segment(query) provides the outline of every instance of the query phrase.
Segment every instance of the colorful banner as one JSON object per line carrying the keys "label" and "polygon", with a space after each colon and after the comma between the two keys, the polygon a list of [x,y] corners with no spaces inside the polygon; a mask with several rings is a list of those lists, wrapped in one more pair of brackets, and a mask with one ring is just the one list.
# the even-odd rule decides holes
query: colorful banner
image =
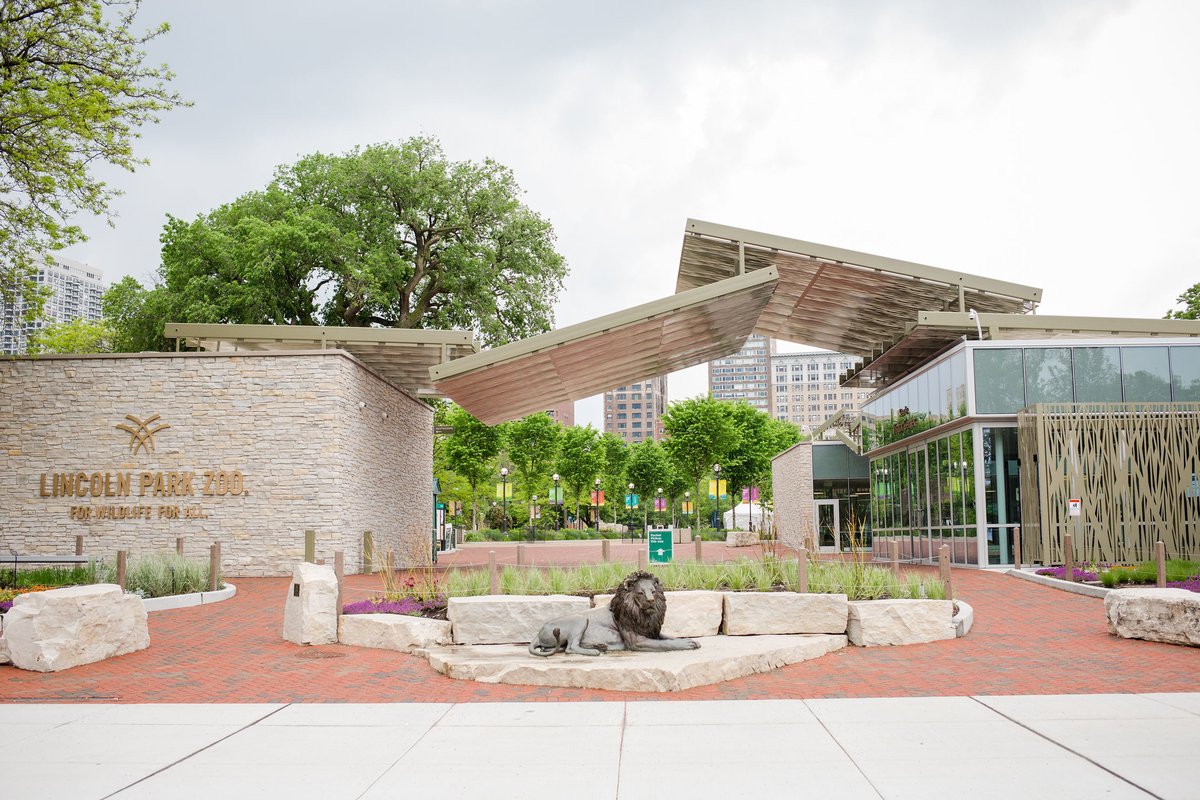
{"label": "colorful banner", "polygon": [[509,482],[505,483],[503,482],[496,484],[495,498],[499,500],[507,499],[511,500],[513,496],[513,483]]}
{"label": "colorful banner", "polygon": [[[709,499],[717,499],[718,482],[714,480],[709,480],[709,490],[708,495]],[[720,497],[723,499],[727,497],[727,481],[723,480],[719,480],[719,487]]]}
{"label": "colorful banner", "polygon": [[549,491],[549,502],[553,505],[561,505],[563,502],[563,489],[560,487],[552,487]]}
{"label": "colorful banner", "polygon": [[742,492],[742,502],[757,502],[759,498],[759,491],[758,487],[743,487]]}
{"label": "colorful banner", "polygon": [[602,490],[598,492],[594,490],[590,492],[590,501],[592,506],[605,506],[605,492]]}
{"label": "colorful banner", "polygon": [[660,497],[656,497],[654,503],[654,510],[660,512],[667,510],[667,499]]}
{"label": "colorful banner", "polygon": [[681,508],[683,514],[690,514],[694,512],[694,504],[690,501],[686,501],[682,503],[682,510]]}
{"label": "colorful banner", "polygon": [[639,508],[639,495],[635,494],[625,494],[625,503],[628,509],[633,509]]}

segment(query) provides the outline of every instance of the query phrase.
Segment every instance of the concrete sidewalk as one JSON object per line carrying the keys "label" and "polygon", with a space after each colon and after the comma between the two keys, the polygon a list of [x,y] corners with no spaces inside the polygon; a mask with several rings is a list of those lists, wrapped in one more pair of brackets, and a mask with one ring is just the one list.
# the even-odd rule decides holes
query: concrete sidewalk
{"label": "concrete sidewalk", "polygon": [[0,794],[7,800],[186,798],[272,798],[338,800],[421,796],[514,798],[549,793],[573,798],[734,798],[761,791],[779,797],[888,798],[968,797],[984,798],[1196,798],[1193,760],[1200,747],[1200,693],[1179,694],[884,698],[684,702],[119,705],[81,704],[0,705],[0,727],[6,734],[0,754]]}

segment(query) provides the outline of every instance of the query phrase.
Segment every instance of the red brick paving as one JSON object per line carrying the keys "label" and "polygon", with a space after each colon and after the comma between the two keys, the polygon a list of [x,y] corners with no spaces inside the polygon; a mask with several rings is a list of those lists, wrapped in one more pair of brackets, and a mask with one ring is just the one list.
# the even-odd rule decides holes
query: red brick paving
{"label": "red brick paving", "polygon": [[[974,628],[964,639],[895,648],[847,648],[825,657],[764,674],[671,694],[492,685],[453,680],[434,673],[422,658],[392,652],[336,645],[304,648],[282,641],[280,634],[287,578],[234,579],[239,591],[234,599],[214,605],[151,613],[151,646],[147,650],[59,673],[43,674],[0,666],[0,702],[41,702],[92,699],[114,702],[447,702],[679,699],[698,700],[837,697],[1200,691],[1200,650],[1117,638],[1106,633],[1102,601],[1055,590],[996,573],[956,569],[956,592],[976,610]],[[571,560],[588,560],[590,549],[574,545],[534,545],[539,564],[563,547]],[[441,562],[486,560],[487,549],[466,548]],[[378,584],[370,575],[348,578],[350,588],[364,589]]]}

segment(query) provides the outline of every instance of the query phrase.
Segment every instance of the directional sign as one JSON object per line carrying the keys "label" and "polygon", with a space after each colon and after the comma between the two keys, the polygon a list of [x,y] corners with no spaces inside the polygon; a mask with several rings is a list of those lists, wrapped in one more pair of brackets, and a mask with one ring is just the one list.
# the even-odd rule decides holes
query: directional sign
{"label": "directional sign", "polygon": [[650,563],[668,563],[672,561],[673,551],[672,533],[670,529],[651,529],[648,533],[648,555]]}

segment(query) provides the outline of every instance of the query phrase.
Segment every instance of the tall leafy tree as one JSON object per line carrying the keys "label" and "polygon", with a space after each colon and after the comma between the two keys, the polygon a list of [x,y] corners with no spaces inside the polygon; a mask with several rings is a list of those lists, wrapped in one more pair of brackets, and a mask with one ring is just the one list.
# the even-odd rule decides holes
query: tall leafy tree
{"label": "tall leafy tree", "polygon": [[628,482],[633,484],[635,494],[639,495],[639,500],[643,513],[643,527],[647,523],[649,506],[658,488],[663,486],[670,474],[668,462],[661,446],[653,440],[647,440],[633,446],[630,450],[626,471]]}
{"label": "tall leafy tree", "polygon": [[527,499],[535,495],[546,496],[546,487],[550,482],[551,468],[558,454],[559,439],[562,428],[545,413],[535,413],[508,425],[506,433],[507,454],[513,465],[515,489]]}
{"label": "tall leafy tree", "polygon": [[701,498],[700,486],[701,480],[712,474],[713,465],[720,462],[736,445],[737,432],[723,403],[708,396],[701,398],[692,398],[670,405],[663,415],[663,425],[668,437],[664,443],[665,452],[675,467],[695,487],[697,501]]}
{"label": "tall leafy tree", "polygon": [[486,345],[494,345],[548,330],[553,324],[552,308],[568,268],[554,248],[554,232],[549,222],[521,202],[522,192],[510,169],[490,159],[477,162],[448,160],[435,137],[415,137],[401,142],[372,145],[341,155],[313,154],[278,170],[272,182],[190,222],[170,217],[163,233],[162,290],[174,295],[181,322],[287,323],[416,328],[473,328]]}
{"label": "tall leafy tree", "polygon": [[489,485],[494,472],[493,462],[499,453],[503,443],[500,428],[487,426],[461,407],[453,406],[445,413],[445,423],[455,429],[445,440],[443,445],[447,466],[465,480],[469,486],[472,506],[472,529],[477,531],[479,523],[478,502],[478,489],[481,484]]}
{"label": "tall leafy tree", "polygon": [[171,297],[167,293],[145,289],[134,277],[126,276],[107,289],[101,299],[102,316],[111,333],[111,344],[113,352],[135,352],[167,350],[168,343],[164,336],[164,323],[176,316],[171,305]]}
{"label": "tall leafy tree", "polygon": [[111,337],[107,324],[102,320],[87,320],[82,317],[70,321],[52,324],[32,333],[29,339],[27,349],[30,354],[47,353],[69,354],[74,353],[100,353],[111,352]]}
{"label": "tall leafy tree", "polygon": [[630,449],[623,439],[611,432],[605,432],[601,438],[601,445],[604,455],[604,463],[601,484],[612,512],[612,522],[616,523],[621,504],[620,499],[625,494],[625,472]]}
{"label": "tall leafy tree", "polygon": [[590,424],[584,427],[571,427],[563,429],[560,439],[559,453],[555,465],[555,471],[560,475],[564,490],[564,500],[570,498],[575,503],[575,518],[579,520],[579,510],[581,497],[586,490],[590,489],[594,481],[604,467],[604,452],[602,448],[600,435]]}
{"label": "tall leafy tree", "polygon": [[0,300],[8,302],[23,295],[33,315],[40,313],[43,296],[31,279],[33,258],[85,240],[83,231],[69,220],[80,211],[111,218],[110,203],[119,192],[94,175],[96,166],[106,164],[132,172],[147,161],[136,156],[132,147],[142,125],[157,122],[159,113],[186,103],[166,86],[173,76],[166,66],[147,66],[144,44],[168,31],[167,23],[143,32],[134,27],[140,3],[115,0],[5,0],[0,3]]}
{"label": "tall leafy tree", "polygon": [[736,504],[743,488],[758,484],[769,469],[770,458],[772,454],[769,433],[769,416],[744,402],[730,403],[722,403],[725,412],[736,432],[736,446],[730,448],[721,461],[722,477],[726,480],[736,513]]}
{"label": "tall leafy tree", "polygon": [[1164,318],[1173,319],[1200,319],[1200,282],[1185,291],[1178,297],[1176,302],[1183,305],[1183,309],[1175,309],[1167,312]]}

